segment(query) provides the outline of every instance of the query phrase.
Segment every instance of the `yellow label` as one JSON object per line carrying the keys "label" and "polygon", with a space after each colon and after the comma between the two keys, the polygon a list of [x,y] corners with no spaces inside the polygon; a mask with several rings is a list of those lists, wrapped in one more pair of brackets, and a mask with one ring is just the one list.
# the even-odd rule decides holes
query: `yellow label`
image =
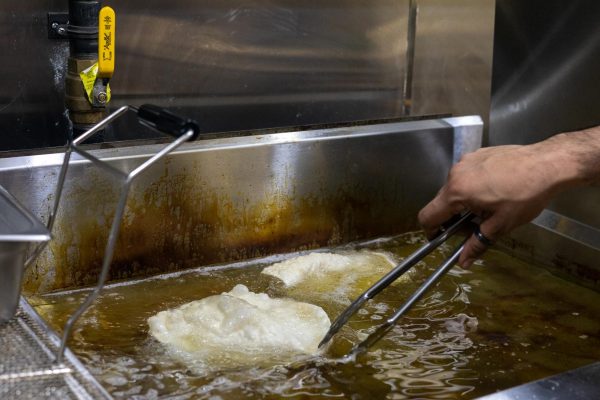
{"label": "yellow label", "polygon": [[114,72],[115,58],[115,26],[116,18],[114,10],[109,6],[101,8],[99,15],[98,61],[98,77],[103,78],[111,78]]}
{"label": "yellow label", "polygon": [[[89,101],[93,104],[93,100],[92,98],[94,85],[98,76],[99,65],[100,64],[96,63],[79,73],[86,93]],[[111,94],[110,85],[107,85],[107,99],[106,103],[110,102]]]}

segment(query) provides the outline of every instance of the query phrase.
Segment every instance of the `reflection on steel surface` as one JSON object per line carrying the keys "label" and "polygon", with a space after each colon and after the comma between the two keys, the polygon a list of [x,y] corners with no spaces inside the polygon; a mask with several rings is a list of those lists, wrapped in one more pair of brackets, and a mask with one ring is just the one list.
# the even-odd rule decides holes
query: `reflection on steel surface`
{"label": "reflection on steel surface", "polygon": [[585,400],[597,398],[600,391],[600,383],[598,379],[600,375],[600,361],[592,364],[522,385],[518,386],[479,398],[481,400],[511,400],[534,399],[571,400]]}
{"label": "reflection on steel surface", "polygon": [[498,0],[494,54],[493,88],[491,117],[490,144],[524,144],[538,141],[560,132],[584,128],[593,125],[600,124],[600,81],[597,76],[600,69],[600,1],[567,2],[556,0],[543,2],[544,12],[540,13],[539,3],[514,0]]}
{"label": "reflection on steel surface", "polygon": [[[213,132],[385,118],[401,116],[407,42],[409,0],[358,0],[306,2],[291,0],[228,0],[208,1],[186,0],[132,0],[113,4],[120,20],[116,73],[113,80],[115,90],[112,107],[149,101],[201,120],[203,130]],[[45,22],[47,11],[59,11],[67,2],[50,2],[56,9],[48,10],[48,1],[30,0],[16,5],[5,2],[0,5],[0,50],[4,57],[0,68],[3,84],[0,89],[0,150],[64,145],[67,129],[63,103],[65,63],[68,52],[67,43],[47,39]],[[494,0],[417,0],[418,18],[415,46],[413,115],[452,114],[488,115]],[[149,137],[149,132],[136,130],[134,124],[125,122],[117,128],[118,135],[108,130],[105,135],[107,140]]]}
{"label": "reflection on steel surface", "polygon": [[539,216],[534,219],[533,223],[536,225],[551,231],[582,244],[594,248],[600,252],[600,230],[549,210],[544,210]]}
{"label": "reflection on steel surface", "polygon": [[[277,253],[337,244],[359,239],[392,234],[416,228],[416,213],[436,192],[443,183],[454,156],[453,139],[462,130],[481,135],[482,121],[477,118],[454,119],[429,120],[210,140],[186,144],[177,152],[151,168],[133,184],[111,271],[111,279],[141,276],[220,262],[227,262]],[[93,283],[97,275],[118,191],[110,177],[99,173],[85,160],[75,158],[67,176],[63,205],[59,211],[55,227],[55,239],[28,276],[26,287],[30,290],[44,291]],[[62,155],[40,155],[0,160],[0,182],[40,217],[47,214]],[[95,155],[110,160],[111,165],[130,170],[140,164],[156,151],[156,145],[93,151]]]}
{"label": "reflection on steel surface", "polygon": [[[598,77],[600,66],[600,1],[565,2],[557,0],[545,1],[541,13],[538,3],[515,0],[498,0],[497,7],[490,137],[490,144],[495,145],[532,143],[561,132],[580,129],[600,124],[600,81]],[[537,262],[542,261],[557,272],[573,274],[596,289],[600,280],[600,270],[597,266],[598,252],[570,234],[568,240],[563,233],[546,231],[529,225],[512,236],[516,252]],[[600,188],[590,187],[567,191],[552,201],[546,215],[560,215],[563,222],[569,220],[576,226],[586,226],[597,232],[600,228]]]}
{"label": "reflection on steel surface", "polygon": [[491,64],[493,51],[494,19],[495,0],[418,0],[418,15],[415,48],[413,87],[412,114],[417,115],[444,112],[460,115],[474,114],[482,116],[486,129],[489,112],[491,80]]}
{"label": "reflection on steel surface", "polygon": [[575,280],[582,285],[600,291],[600,269],[597,264],[600,257],[600,230],[594,227],[568,217],[546,209],[532,223],[517,229],[507,238],[502,239],[500,244],[508,253],[538,265],[543,265],[553,272],[568,279]]}

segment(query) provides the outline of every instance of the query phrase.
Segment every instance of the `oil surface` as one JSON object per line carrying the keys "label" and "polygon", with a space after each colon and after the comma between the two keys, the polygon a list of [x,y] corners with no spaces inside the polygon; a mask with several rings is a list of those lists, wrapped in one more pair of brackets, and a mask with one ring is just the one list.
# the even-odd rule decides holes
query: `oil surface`
{"label": "oil surface", "polygon": [[[181,273],[111,285],[80,321],[70,342],[70,347],[116,398],[155,398],[163,395],[178,398],[322,398],[328,397],[357,398],[431,398],[439,399],[472,398],[584,365],[600,359],[600,294],[553,276],[545,270],[518,261],[501,252],[490,250],[483,261],[467,272],[456,267],[401,320],[399,325],[365,355],[354,362],[335,362],[377,324],[382,323],[444,258],[451,248],[447,247],[435,252],[416,267],[411,279],[391,286],[366,305],[336,337],[326,354],[286,364],[214,370],[199,370],[173,360],[159,343],[148,335],[147,318],[162,310],[227,291],[240,282],[255,292],[265,292],[274,297],[288,297],[322,306],[332,320],[347,306],[347,299],[319,294],[314,291],[286,289],[278,279],[260,273],[263,267],[295,255],[283,255],[246,263],[202,268]],[[50,294],[30,300],[40,314],[59,332],[69,316],[87,293],[81,291]],[[424,242],[422,235],[410,233],[338,249],[363,248],[390,252],[399,259],[408,255]],[[361,280],[364,285],[374,283],[381,275],[374,274],[371,280]]]}

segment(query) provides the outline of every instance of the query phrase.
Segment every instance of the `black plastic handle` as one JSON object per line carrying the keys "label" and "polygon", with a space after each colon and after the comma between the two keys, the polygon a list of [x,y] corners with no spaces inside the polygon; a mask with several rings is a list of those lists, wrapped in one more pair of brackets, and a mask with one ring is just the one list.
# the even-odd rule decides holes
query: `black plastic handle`
{"label": "black plastic handle", "polygon": [[180,137],[190,130],[193,130],[193,135],[189,140],[195,140],[199,134],[199,126],[194,120],[181,117],[163,108],[149,104],[144,104],[138,108],[138,117],[141,123],[167,134],[176,137]]}

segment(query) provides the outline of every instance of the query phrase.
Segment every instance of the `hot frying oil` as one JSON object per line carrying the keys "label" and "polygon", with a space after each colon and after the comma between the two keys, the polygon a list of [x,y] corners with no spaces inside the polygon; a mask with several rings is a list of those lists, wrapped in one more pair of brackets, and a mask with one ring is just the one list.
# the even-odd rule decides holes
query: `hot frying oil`
{"label": "hot frying oil", "polygon": [[[364,356],[353,362],[341,363],[336,361],[375,326],[383,322],[444,258],[452,248],[445,246],[418,265],[408,279],[389,287],[357,313],[335,339],[325,354],[293,361],[289,364],[199,370],[172,359],[162,345],[148,335],[147,318],[162,310],[231,290],[238,282],[246,285],[251,291],[268,293],[271,297],[288,297],[322,306],[332,321],[348,304],[349,299],[333,293],[329,296],[314,290],[285,288],[279,279],[259,273],[266,265],[295,255],[283,255],[240,264],[199,268],[181,273],[110,285],[77,325],[69,346],[116,398],[172,396],[179,398],[212,398],[235,399],[243,397],[266,398],[290,397],[297,398],[343,397],[366,398],[472,398],[590,363],[600,358],[600,294],[556,277],[542,269],[525,264],[498,251],[489,251],[483,262],[466,272],[456,267],[401,320],[398,326]],[[30,299],[39,313],[59,332],[69,316],[88,292],[74,290]],[[352,246],[391,253],[398,259],[404,258],[424,242],[423,236],[411,233]],[[369,279],[361,278],[360,285],[366,288],[381,276],[375,272]],[[349,247],[327,251],[348,251]]]}

